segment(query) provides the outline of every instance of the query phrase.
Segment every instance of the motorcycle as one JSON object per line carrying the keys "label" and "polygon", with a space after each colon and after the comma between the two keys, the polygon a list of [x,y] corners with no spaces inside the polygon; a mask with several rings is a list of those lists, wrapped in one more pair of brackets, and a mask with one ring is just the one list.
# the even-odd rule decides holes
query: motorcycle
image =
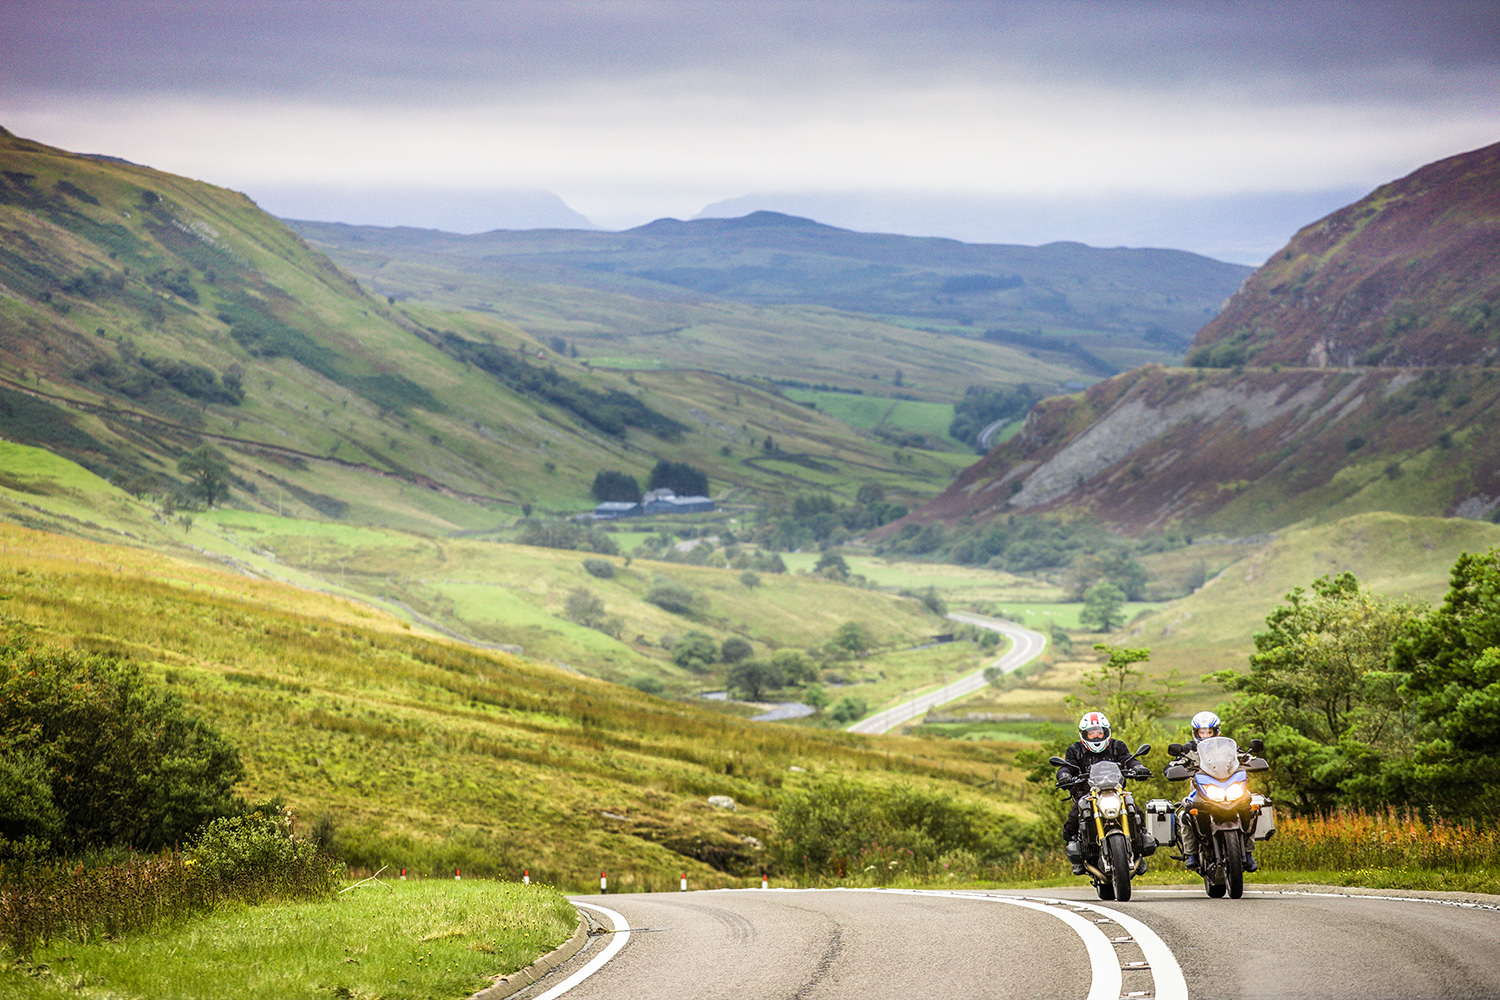
{"label": "motorcycle", "polygon": [[[1242,898],[1245,852],[1254,839],[1269,839],[1274,832],[1274,807],[1268,797],[1250,792],[1247,773],[1268,771],[1269,763],[1257,755],[1264,749],[1261,739],[1251,740],[1248,751],[1241,751],[1233,738],[1218,736],[1186,745],[1171,743],[1167,749],[1174,758],[1163,774],[1169,781],[1193,780],[1192,791],[1183,801],[1183,821],[1194,823],[1198,837],[1198,870],[1210,898]],[[1170,806],[1164,799],[1148,803],[1148,812],[1157,813],[1156,802]],[[1195,748],[1197,757],[1196,768],[1185,755]],[[1183,850],[1179,831],[1172,838],[1179,851]]]}
{"label": "motorcycle", "polygon": [[[1131,793],[1125,790],[1125,776],[1119,764],[1113,761],[1102,761],[1091,766],[1087,775],[1064,781],[1060,776],[1057,787],[1067,790],[1076,784],[1087,783],[1088,791],[1078,801],[1081,860],[1101,900],[1129,901],[1131,895],[1131,878],[1145,872],[1145,859],[1157,850],[1157,841],[1147,830]],[[1150,752],[1151,746],[1144,743],[1132,756],[1132,761]],[[1053,756],[1049,760],[1055,767],[1071,767],[1063,757]]]}

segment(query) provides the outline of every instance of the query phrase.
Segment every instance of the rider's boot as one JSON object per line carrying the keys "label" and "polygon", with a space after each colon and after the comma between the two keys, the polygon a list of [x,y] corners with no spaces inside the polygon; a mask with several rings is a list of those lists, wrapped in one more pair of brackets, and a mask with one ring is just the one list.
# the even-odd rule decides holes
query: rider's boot
{"label": "rider's boot", "polygon": [[1065,853],[1072,865],[1072,874],[1077,875],[1087,874],[1083,861],[1081,843],[1077,840],[1069,840],[1065,846]]}
{"label": "rider's boot", "polygon": [[1198,859],[1196,853],[1186,853],[1183,858],[1183,863],[1186,868],[1196,870],[1198,863]]}
{"label": "rider's boot", "polygon": [[1258,864],[1254,856],[1251,848],[1247,847],[1244,852],[1243,857],[1243,871],[1252,873],[1258,871]]}

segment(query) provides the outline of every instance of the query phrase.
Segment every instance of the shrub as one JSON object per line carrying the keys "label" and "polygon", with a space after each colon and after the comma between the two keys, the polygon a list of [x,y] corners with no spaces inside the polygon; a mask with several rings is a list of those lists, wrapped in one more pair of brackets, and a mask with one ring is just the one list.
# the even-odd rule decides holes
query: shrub
{"label": "shrub", "polygon": [[645,600],[669,612],[684,615],[690,613],[697,598],[695,593],[688,586],[669,580],[659,580],[646,595]]}
{"label": "shrub", "polygon": [[665,683],[658,678],[647,675],[641,675],[628,679],[627,685],[647,694],[654,695],[661,695],[665,689]]}
{"label": "shrub", "polygon": [[[178,697],[149,681],[128,661],[73,651],[35,648],[26,637],[13,633],[0,640],[0,744],[8,748],[3,780],[24,794],[14,801],[7,796],[2,811],[10,829],[40,837],[53,830],[50,843],[54,849],[71,851],[93,846],[115,846],[151,850],[183,841],[204,822],[236,812],[240,806],[232,791],[245,772],[234,746],[203,722],[189,715]],[[51,799],[62,820],[55,828],[37,779],[46,773]]]}
{"label": "shrub", "polygon": [[186,853],[188,865],[197,867],[204,876],[225,887],[234,887],[237,898],[269,898],[287,894],[319,894],[332,888],[341,878],[341,865],[319,852],[314,842],[293,835],[290,813],[272,803],[242,815],[217,819],[207,823],[193,839]]}
{"label": "shrub", "polygon": [[609,579],[614,577],[616,573],[616,566],[607,559],[590,558],[583,561],[583,568],[592,576],[602,579]]}

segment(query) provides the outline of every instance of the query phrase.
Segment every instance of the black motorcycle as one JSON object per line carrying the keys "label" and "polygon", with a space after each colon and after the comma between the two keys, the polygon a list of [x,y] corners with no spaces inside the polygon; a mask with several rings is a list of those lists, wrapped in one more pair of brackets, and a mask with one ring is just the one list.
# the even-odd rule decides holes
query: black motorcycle
{"label": "black motorcycle", "polygon": [[[1081,860],[1100,899],[1126,901],[1131,897],[1131,878],[1145,871],[1145,859],[1157,849],[1156,839],[1146,830],[1143,817],[1125,786],[1126,777],[1120,765],[1113,761],[1102,761],[1091,766],[1087,775],[1067,779],[1059,775],[1058,787],[1070,791],[1076,785],[1087,784],[1087,793],[1078,799]],[[1056,767],[1072,767],[1063,757],[1052,756],[1049,761]],[[1144,743],[1132,756],[1132,760],[1147,754],[1152,747]]]}
{"label": "black motorcycle", "polygon": [[[1193,780],[1193,789],[1183,802],[1183,821],[1194,823],[1198,837],[1198,873],[1203,877],[1207,894],[1213,898],[1242,896],[1245,854],[1253,839],[1267,839],[1274,831],[1274,811],[1270,800],[1249,790],[1248,773],[1269,770],[1269,763],[1256,755],[1264,749],[1259,739],[1250,741],[1248,752],[1240,750],[1233,738],[1218,736],[1186,745],[1171,743],[1167,749],[1176,759],[1165,768],[1164,776],[1171,781]],[[1197,760],[1195,767],[1185,754],[1195,749]],[[1181,850],[1180,832],[1173,838]]]}

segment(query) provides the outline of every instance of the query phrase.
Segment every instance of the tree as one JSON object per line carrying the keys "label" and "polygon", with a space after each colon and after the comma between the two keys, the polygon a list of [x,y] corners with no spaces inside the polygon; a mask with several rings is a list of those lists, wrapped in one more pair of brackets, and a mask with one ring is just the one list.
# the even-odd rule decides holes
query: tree
{"label": "tree", "polygon": [[211,507],[230,496],[231,468],[225,456],[212,446],[206,444],[199,447],[178,462],[178,471],[192,479],[194,493],[203,500],[206,506]]}
{"label": "tree", "polygon": [[853,696],[845,696],[835,705],[829,713],[830,718],[839,723],[847,723],[855,721],[863,717],[868,711],[867,702],[863,699]]}
{"label": "tree", "polygon": [[814,568],[816,574],[841,581],[847,580],[850,572],[848,565],[841,555],[830,550],[822,553]]}
{"label": "tree", "polygon": [[1410,622],[1394,649],[1390,665],[1405,679],[1403,691],[1411,700],[1425,730],[1401,781],[1387,784],[1404,785],[1410,797],[1429,808],[1447,815],[1493,817],[1500,811],[1500,673],[1500,551],[1492,548],[1485,555],[1463,553],[1450,571],[1450,588],[1441,606],[1424,617]]}
{"label": "tree", "polygon": [[208,725],[189,715],[178,697],[148,681],[130,661],[73,651],[38,648],[24,637],[12,634],[0,641],[0,774],[0,832],[32,836],[63,852],[107,845],[152,850],[182,842],[206,821],[235,813],[241,805],[233,789],[245,774],[236,749]]}
{"label": "tree", "polygon": [[704,673],[718,658],[718,645],[710,635],[696,630],[690,631],[673,645],[671,653],[674,662],[679,666],[697,673]]}
{"label": "tree", "polygon": [[597,473],[591,488],[591,495],[599,502],[639,502],[643,496],[636,477],[623,472],[611,470],[604,470]]}
{"label": "tree", "polygon": [[750,642],[739,636],[730,636],[725,639],[720,648],[719,657],[723,662],[731,664],[737,663],[752,656],[754,651]]}
{"label": "tree", "polygon": [[677,496],[706,496],[708,492],[708,479],[705,473],[685,463],[660,460],[652,470],[648,489],[670,488]]}
{"label": "tree", "polygon": [[605,620],[605,607],[601,599],[585,588],[574,588],[569,593],[565,603],[565,613],[570,620],[586,627],[596,627]]}
{"label": "tree", "polygon": [[821,712],[830,702],[829,692],[820,684],[810,684],[803,690],[802,701],[813,709],[815,713]]}
{"label": "tree", "polygon": [[802,651],[794,649],[781,649],[774,652],[771,657],[771,662],[784,677],[786,683],[807,683],[816,679],[818,674],[816,665]]}
{"label": "tree", "polygon": [[751,701],[759,701],[764,690],[782,687],[785,683],[785,678],[772,662],[755,659],[747,659],[734,664],[729,670],[726,678],[730,687],[740,691]]}
{"label": "tree", "polygon": [[1106,581],[1096,584],[1086,592],[1084,608],[1080,612],[1079,619],[1081,623],[1093,627],[1096,631],[1108,632],[1124,622],[1123,609],[1125,601],[1125,594],[1113,584]]}
{"label": "tree", "polygon": [[850,619],[839,626],[830,642],[830,646],[833,650],[849,656],[857,657],[865,655],[874,645],[874,639],[868,627],[862,622]]}
{"label": "tree", "polygon": [[1411,781],[1400,774],[1410,765],[1417,720],[1407,699],[1400,697],[1403,675],[1391,671],[1390,652],[1421,611],[1416,605],[1389,600],[1361,589],[1355,577],[1348,572],[1313,581],[1310,592],[1297,586],[1266,619],[1267,630],[1256,634],[1248,673],[1225,671],[1213,676],[1236,695],[1219,710],[1230,733],[1261,735],[1276,765],[1269,779],[1296,811],[1321,811],[1340,805],[1377,806],[1410,799]]}
{"label": "tree", "polygon": [[1107,658],[1097,669],[1084,673],[1080,684],[1087,694],[1080,696],[1069,696],[1068,703],[1081,712],[1096,707],[1109,717],[1116,735],[1122,738],[1128,733],[1135,739],[1144,739],[1171,707],[1173,689],[1180,686],[1173,674],[1153,687],[1145,686],[1145,673],[1135,665],[1150,660],[1150,650],[1144,648],[1112,647],[1097,643],[1093,648]]}

